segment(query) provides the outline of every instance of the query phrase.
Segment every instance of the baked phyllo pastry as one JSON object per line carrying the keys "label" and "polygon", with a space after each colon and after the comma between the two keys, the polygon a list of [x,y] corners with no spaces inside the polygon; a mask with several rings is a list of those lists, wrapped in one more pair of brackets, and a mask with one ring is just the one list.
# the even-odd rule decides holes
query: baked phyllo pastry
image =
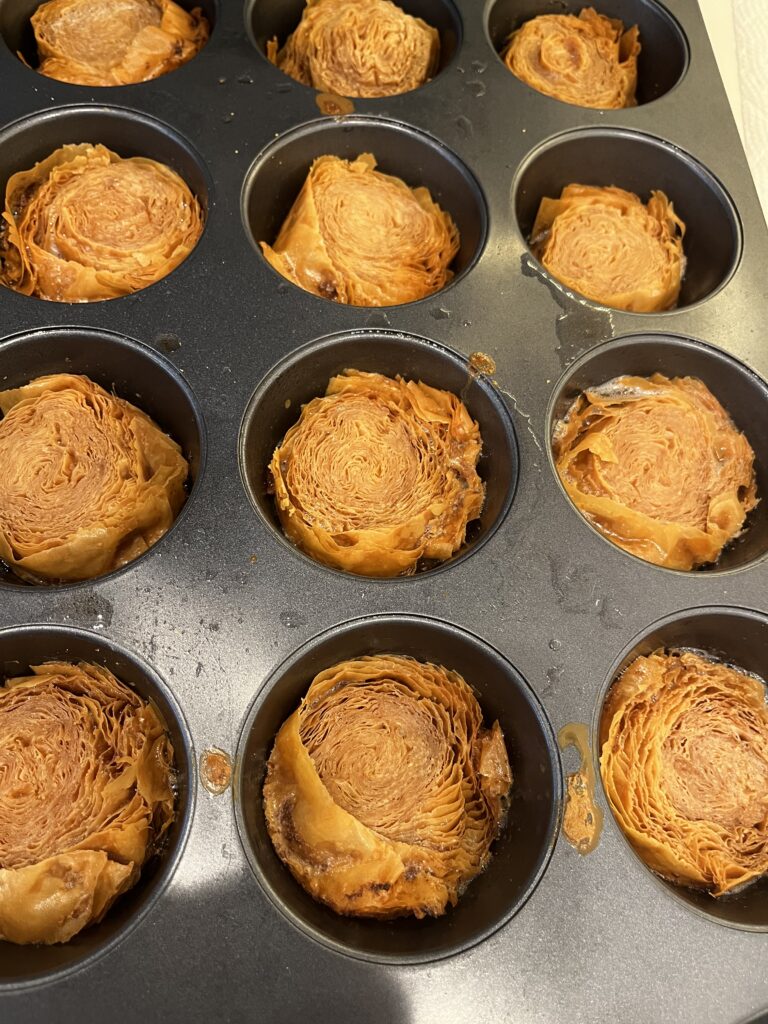
{"label": "baked phyllo pastry", "polygon": [[45,76],[65,82],[90,86],[116,86],[142,82],[159,77],[191,60],[203,47],[209,38],[210,26],[199,7],[188,12],[171,0],[49,0],[37,8],[31,18],[39,59],[38,71]]}
{"label": "baked phyllo pastry", "polygon": [[282,725],[270,756],[263,792],[265,818],[276,852],[308,893],[340,914],[378,918],[439,916],[456,903],[466,887],[486,866],[505,814],[512,779],[507,752],[498,722],[486,729],[474,692],[458,673],[407,657],[387,654],[344,661],[316,675],[298,709]]}
{"label": "baked phyllo pastry", "polygon": [[672,203],[662,191],[653,191],[647,205],[635,194],[616,187],[599,187],[571,184],[564,188],[559,199],[542,198],[530,239],[532,252],[555,278],[567,287],[601,304],[632,312],[657,312],[673,308],[677,304],[685,265],[683,246],[685,224],[675,212]]}
{"label": "baked phyllo pastry", "polygon": [[351,370],[331,378],[324,396],[310,400],[275,451],[269,469],[277,512],[286,537],[314,559],[347,572],[380,577],[413,574],[419,567],[448,559],[464,545],[468,525],[481,514],[485,487],[475,468],[483,445],[479,427],[458,397],[420,382]]}
{"label": "baked phyllo pastry", "polygon": [[441,209],[425,187],[411,188],[400,179],[377,171],[375,157],[365,153],[351,162],[331,155],[317,158],[274,243],[260,242],[265,258],[281,275],[307,291],[337,302],[360,306],[385,306],[415,301],[440,291],[453,277],[451,265],[459,249],[459,233],[450,215]]}
{"label": "baked phyllo pastry", "polygon": [[299,24],[280,49],[277,38],[267,43],[267,56],[277,67],[302,84],[345,97],[384,97],[408,92],[426,83],[435,73],[439,59],[440,41],[438,31],[419,18],[410,16],[389,0],[308,0]]}
{"label": "baked phyllo pastry", "polygon": [[501,56],[509,70],[525,83],[545,95],[581,107],[611,109],[636,106],[637,60],[641,49],[637,25],[625,31],[622,21],[604,16],[589,7],[582,9],[579,15],[565,14],[540,15],[526,22],[510,36]]}
{"label": "baked phyllo pastry", "polygon": [[715,397],[700,380],[688,377],[670,379],[658,373],[650,377],[622,376],[581,393],[555,428],[553,442],[556,469],[566,492],[579,511],[607,538],[626,551],[657,565],[684,570],[716,562],[724,547],[741,534],[747,516],[757,503],[753,449]]}
{"label": "baked phyllo pastry", "polygon": [[118,897],[137,883],[144,863],[155,852],[174,819],[174,750],[156,710],[104,668],[91,664],[50,663],[32,667],[32,675],[7,679],[0,691],[0,939],[20,944],[66,942],[86,927],[101,920]]}
{"label": "baked phyllo pastry", "polygon": [[62,302],[87,302],[114,298],[138,291],[165,277],[191,253],[201,236],[204,221],[202,207],[182,178],[168,166],[143,157],[122,158],[102,145],[82,144],[63,146],[29,170],[17,172],[7,182],[0,238],[0,283],[20,293]]}
{"label": "baked phyllo pastry", "polygon": [[666,878],[683,885],[706,888],[715,896],[723,896],[768,873],[768,709],[765,684],[755,677],[691,651],[659,652],[635,659],[610,690],[602,713],[600,766],[607,796],[619,826],[648,866]]}
{"label": "baked phyllo pastry", "polygon": [[185,501],[189,467],[178,444],[165,434],[147,415],[128,402],[108,393],[85,376],[58,374],[35,379],[23,387],[0,392],[0,466],[0,557],[16,575],[32,582],[59,582],[89,579],[114,570],[136,559],[167,532]]}

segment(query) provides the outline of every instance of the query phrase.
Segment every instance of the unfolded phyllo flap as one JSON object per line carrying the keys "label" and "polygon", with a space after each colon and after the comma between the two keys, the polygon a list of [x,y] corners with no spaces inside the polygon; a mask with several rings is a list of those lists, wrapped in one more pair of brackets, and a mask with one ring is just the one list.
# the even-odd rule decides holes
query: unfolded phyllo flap
{"label": "unfolded phyllo flap", "polygon": [[438,31],[419,18],[410,16],[389,0],[308,0],[299,25],[280,49],[276,38],[268,43],[267,55],[274,64],[291,77],[305,85],[345,97],[381,97],[404,93],[425,84],[435,73],[439,57],[440,43]]}
{"label": "unfolded phyllo flap", "polygon": [[305,182],[273,245],[260,241],[265,258],[283,276],[305,290],[337,302],[360,306],[385,306],[415,301],[439,291],[454,277],[450,267],[459,249],[459,233],[450,215],[441,209],[425,187],[411,188],[400,179],[377,171],[375,158],[369,153],[350,161],[333,156],[321,156],[314,161]]}
{"label": "unfolded phyllo flap", "polygon": [[498,723],[486,729],[475,695],[459,673],[399,655],[376,655],[342,662],[316,675],[300,706],[281,727],[270,756],[264,790],[264,807],[269,832],[277,853],[308,893],[340,914],[382,918],[402,916],[439,916],[456,903],[467,885],[489,863],[491,845],[502,823],[512,780],[506,748]]}
{"label": "unfolded phyllo flap", "polygon": [[91,664],[51,663],[33,667],[31,676],[8,679],[0,690],[0,939],[20,944],[65,942],[104,916],[116,898],[137,882],[143,865],[174,821],[173,747],[155,710],[105,669]]}
{"label": "unfolded phyllo flap", "polygon": [[300,417],[275,451],[270,466],[276,507],[284,532],[299,547],[318,561],[349,572],[382,577],[413,573],[421,560],[445,561],[463,546],[468,524],[481,514],[485,488],[475,468],[483,445],[478,426],[457,396],[415,381],[349,370],[331,379],[325,394],[304,406]]}
{"label": "unfolded phyllo flap", "polygon": [[182,178],[168,166],[144,157],[122,158],[102,145],[82,144],[65,145],[29,170],[14,173],[7,183],[0,239],[0,283],[23,294],[64,302],[86,302],[116,298],[142,289],[168,275],[191,253],[201,236],[204,221],[201,205]]}
{"label": "unfolded phyllo flap", "polygon": [[61,81],[90,86],[113,86],[144,82],[174,70],[194,57],[208,41],[210,27],[199,6],[188,12],[171,0],[51,0],[39,6],[31,18],[40,63],[37,69],[43,75]]}
{"label": "unfolded phyllo flap", "polygon": [[559,199],[545,198],[541,201],[530,239],[532,251],[550,273],[564,285],[601,304],[633,312],[657,312],[672,308],[677,304],[685,265],[683,246],[684,224],[663,192],[653,191],[648,202],[644,204],[636,194],[614,187],[600,187],[571,184],[564,188]]}
{"label": "unfolded phyllo flap", "polygon": [[661,652],[635,659],[610,690],[602,715],[600,765],[606,792],[619,825],[650,868],[674,882],[709,889],[713,896],[723,896],[768,873],[768,709],[763,681],[691,651]]}
{"label": "unfolded phyllo flap", "polygon": [[525,83],[543,94],[574,105],[605,109],[630,107],[636,105],[637,61],[641,49],[637,25],[625,31],[622,22],[597,13],[593,8],[583,8],[578,16],[567,14],[542,15],[527,21],[511,35],[501,56],[509,70]]}
{"label": "unfolded phyllo flap", "polygon": [[0,466],[0,557],[19,576],[34,581],[67,581],[93,578],[134,560],[167,532],[184,503],[189,466],[177,443],[165,434],[145,413],[82,376],[59,374],[35,379],[21,388],[0,392]]}
{"label": "unfolded phyllo flap", "polygon": [[588,390],[578,397],[555,430],[554,447],[557,471],[567,493],[578,509],[609,539],[628,552],[665,567],[685,570],[716,561],[725,546],[741,534],[747,515],[757,503],[754,454],[746,437],[737,430],[726,411],[701,380],[689,377],[669,379],[657,373],[649,378],[624,376]]}

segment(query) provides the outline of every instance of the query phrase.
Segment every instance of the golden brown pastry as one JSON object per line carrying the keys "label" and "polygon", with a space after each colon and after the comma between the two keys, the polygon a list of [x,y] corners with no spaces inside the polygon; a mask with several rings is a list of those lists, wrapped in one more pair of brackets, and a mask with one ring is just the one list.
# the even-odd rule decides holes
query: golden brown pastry
{"label": "golden brown pastry", "polygon": [[6,680],[0,691],[0,939],[20,944],[66,942],[84,928],[101,920],[116,898],[137,883],[141,869],[174,819],[174,797],[171,786],[174,750],[156,711],[104,668],[90,664],[51,663],[32,667],[33,675]]}
{"label": "golden brown pastry", "polygon": [[662,191],[653,191],[646,205],[633,193],[614,187],[599,187],[571,184],[564,188],[559,199],[542,198],[531,236],[531,251],[555,278],[566,286],[601,304],[633,312],[656,312],[673,308],[678,300],[685,263],[682,241],[686,226],[675,212],[672,204]]}
{"label": "golden brown pastry", "polygon": [[112,86],[143,82],[160,76],[179,67],[194,57],[208,41],[210,27],[200,8],[195,8],[189,13],[171,0],[49,0],[39,6],[31,17],[40,63],[37,69],[41,74],[60,81],[91,86]]}
{"label": "golden brown pastry", "polygon": [[429,296],[443,288],[454,277],[450,267],[459,249],[459,233],[451,217],[436,204],[425,187],[412,189],[401,180],[375,170],[377,160],[370,154],[363,154],[351,162],[331,155],[317,158],[273,245],[260,242],[263,253],[274,269],[298,286],[321,297],[357,306],[383,306],[409,302]]}
{"label": "golden brown pastry", "polygon": [[314,897],[340,914],[384,918],[406,915],[437,916],[456,903],[469,882],[485,868],[505,811],[512,776],[500,724],[484,729],[481,710],[471,689],[457,672],[399,655],[377,655],[346,661],[317,674],[300,706],[281,727],[270,756],[263,793],[266,821],[275,849],[300,884]]}
{"label": "golden brown pastry", "polygon": [[571,14],[542,15],[529,20],[510,36],[502,57],[509,70],[525,83],[540,92],[564,102],[583,107],[610,109],[636,106],[637,59],[641,49],[637,25],[625,31],[622,22],[597,13],[593,7],[582,8],[578,17]]}
{"label": "golden brown pastry", "polygon": [[308,0],[299,25],[279,50],[277,37],[267,44],[267,56],[277,67],[302,84],[346,97],[381,97],[399,94],[415,89],[429,81],[437,69],[440,47],[439,32],[419,18],[410,16],[389,0]]}
{"label": "golden brown pastry", "polygon": [[138,408],[108,393],[86,377],[60,374],[37,378],[21,388],[0,392],[0,466],[0,556],[18,576],[34,581],[66,581],[88,579],[116,569],[138,557],[168,531],[184,501],[189,466],[178,445]]}
{"label": "golden brown pastry", "polygon": [[463,545],[468,524],[480,515],[485,488],[475,468],[483,445],[478,426],[456,395],[412,381],[352,370],[331,378],[324,397],[316,398],[303,407],[301,416],[274,452],[270,467],[277,511],[285,533],[296,545],[316,560],[351,573],[382,577],[414,573],[421,560],[445,561]]}
{"label": "golden brown pastry", "polygon": [[754,453],[745,436],[739,432],[722,406],[702,382],[690,377],[668,379],[659,373],[648,378],[623,376],[581,393],[554,431],[553,445],[557,471],[569,497],[586,518],[613,543],[644,560],[670,568],[685,570],[716,561],[725,546],[741,533],[747,513],[757,504]]}
{"label": "golden brown pastry", "polygon": [[680,884],[709,889],[714,897],[728,893],[768,872],[768,710],[765,686],[760,680],[687,650],[636,658],[610,690],[602,715],[600,765],[606,793],[618,823],[649,868]]}
{"label": "golden brown pastry", "polygon": [[103,146],[84,144],[62,146],[31,169],[18,172],[8,179],[0,238],[0,283],[23,294],[64,302],[85,302],[109,299],[135,292],[165,277],[187,257],[198,242],[203,228],[203,214],[199,203],[181,177],[165,165],[142,157],[123,159]]}

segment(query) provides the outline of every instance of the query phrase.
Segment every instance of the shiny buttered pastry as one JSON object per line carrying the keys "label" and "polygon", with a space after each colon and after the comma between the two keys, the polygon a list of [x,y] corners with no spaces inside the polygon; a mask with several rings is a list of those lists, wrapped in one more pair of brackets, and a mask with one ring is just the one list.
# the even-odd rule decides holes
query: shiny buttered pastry
{"label": "shiny buttered pastry", "polygon": [[610,109],[636,106],[637,60],[641,49],[637,25],[625,31],[622,22],[597,13],[593,8],[583,8],[578,16],[567,14],[540,15],[526,22],[512,34],[501,56],[509,70],[525,83],[545,95],[580,107]]}
{"label": "shiny buttered pastry", "polygon": [[400,94],[415,89],[429,81],[436,71],[440,52],[440,41],[438,31],[419,18],[410,16],[389,0],[308,0],[299,25],[281,48],[275,38],[267,44],[267,57],[285,73],[302,84],[343,97],[382,97]]}
{"label": "shiny buttered pastry", "polygon": [[285,534],[303,551],[324,564],[353,573],[382,577],[415,573],[421,562],[443,562],[464,545],[468,524],[479,517],[484,502],[484,485],[475,469],[483,446],[478,426],[457,396],[422,383],[349,369],[330,380],[325,395],[309,402],[275,451],[269,469],[277,512]]}
{"label": "shiny buttered pastry", "polygon": [[31,675],[6,679],[0,690],[0,940],[21,944],[65,943],[85,928],[101,920],[118,897],[137,883],[146,860],[155,852],[174,820],[174,750],[156,710],[101,666],[54,662],[31,667]]}
{"label": "shiny buttered pastry", "polygon": [[606,537],[629,553],[667,568],[686,570],[717,561],[724,547],[741,534],[747,516],[757,503],[753,449],[715,397],[699,379],[688,377],[669,379],[659,373],[648,378],[628,376],[616,378],[580,394],[554,432],[553,447],[557,471],[565,490],[580,512]]}
{"label": "shiny buttered pastry", "polygon": [[617,822],[643,860],[657,873],[679,884],[708,889],[715,898],[734,891],[768,873],[768,709],[764,682],[733,667],[710,659],[695,651],[659,652],[634,660],[610,690],[602,714],[600,766],[606,793]]}
{"label": "shiny buttered pastry", "polygon": [[39,6],[32,16],[31,23],[37,45],[39,61],[38,72],[50,78],[65,82],[89,86],[114,86],[138,83],[156,78],[188,62],[201,50],[209,38],[210,27],[199,6],[188,12],[171,0],[49,0]]}
{"label": "shiny buttered pastry", "polygon": [[459,233],[450,215],[441,209],[425,187],[411,188],[398,178],[376,171],[376,159],[369,153],[350,161],[333,156],[321,156],[313,162],[308,176],[274,243],[260,242],[265,258],[281,275],[307,291],[337,302],[360,306],[385,306],[415,301],[440,291],[453,277],[451,265],[459,249]]}
{"label": "shiny buttered pastry", "polygon": [[57,374],[36,379],[19,388],[0,392],[0,466],[0,557],[17,576],[32,582],[61,582],[93,578],[123,566],[145,552],[167,532],[184,504],[189,467],[178,444],[161,430],[144,412],[83,376]]}
{"label": "shiny buttered pastry", "polygon": [[277,854],[306,891],[339,914],[377,918],[438,916],[457,903],[467,885],[486,867],[505,814],[512,780],[506,747],[498,722],[486,729],[475,694],[460,675],[441,666],[394,654],[363,657],[342,662],[316,675],[300,705],[281,727],[269,758],[263,798],[267,826]]}
{"label": "shiny buttered pastry", "polygon": [[102,145],[82,144],[63,146],[29,170],[17,172],[8,180],[0,239],[0,283],[22,294],[63,302],[88,302],[110,299],[136,292],[164,278],[192,252],[202,233],[204,221],[202,207],[183,179],[168,166],[144,157],[122,158]]}

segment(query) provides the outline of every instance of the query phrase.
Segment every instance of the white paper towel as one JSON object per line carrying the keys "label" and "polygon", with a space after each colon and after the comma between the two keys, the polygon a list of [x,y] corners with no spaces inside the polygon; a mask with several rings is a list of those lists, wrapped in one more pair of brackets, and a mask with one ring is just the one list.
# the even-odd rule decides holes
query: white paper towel
{"label": "white paper towel", "polygon": [[717,61],[743,142],[751,170],[765,214],[768,219],[768,61],[765,42],[768,37],[768,0],[699,0],[700,5]]}

